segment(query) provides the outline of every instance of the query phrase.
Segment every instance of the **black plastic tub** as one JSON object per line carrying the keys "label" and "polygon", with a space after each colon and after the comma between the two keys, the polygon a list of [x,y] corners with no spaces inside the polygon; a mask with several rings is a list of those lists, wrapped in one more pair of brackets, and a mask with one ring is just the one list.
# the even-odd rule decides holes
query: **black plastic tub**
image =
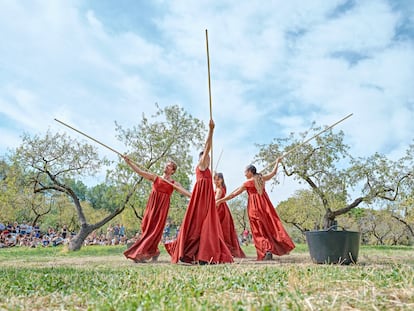
{"label": "black plastic tub", "polygon": [[341,231],[326,230],[324,231],[306,231],[305,234],[311,258],[314,263],[323,264],[341,264],[348,265],[352,263],[356,263],[358,258],[361,233],[359,232],[345,230]]}

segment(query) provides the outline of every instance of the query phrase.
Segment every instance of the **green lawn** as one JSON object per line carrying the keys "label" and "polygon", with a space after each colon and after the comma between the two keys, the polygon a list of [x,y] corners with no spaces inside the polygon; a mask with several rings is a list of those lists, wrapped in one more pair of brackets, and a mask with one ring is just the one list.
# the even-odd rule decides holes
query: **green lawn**
{"label": "green lawn", "polygon": [[254,246],[242,247],[249,258],[237,261],[233,264],[206,266],[185,266],[170,264],[167,254],[163,250],[158,263],[134,264],[121,255],[125,247],[111,246],[104,247],[96,246],[85,247],[77,252],[66,252],[62,247],[33,249],[21,248],[0,249],[1,284],[0,289],[0,310],[410,310],[414,309],[414,249],[410,247],[361,247],[358,264],[349,266],[312,264],[306,245],[300,245],[289,255],[280,257],[271,262],[256,262]]}

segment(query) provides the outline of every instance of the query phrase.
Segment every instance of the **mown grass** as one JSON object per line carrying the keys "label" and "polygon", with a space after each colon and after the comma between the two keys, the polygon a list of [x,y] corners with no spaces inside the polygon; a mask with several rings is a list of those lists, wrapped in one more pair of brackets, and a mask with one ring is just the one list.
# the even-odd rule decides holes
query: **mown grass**
{"label": "mown grass", "polygon": [[125,259],[122,254],[124,247],[86,247],[78,252],[65,252],[63,248],[46,248],[42,249],[14,248],[0,250],[1,283],[0,290],[0,310],[7,310],[409,310],[414,309],[414,249],[409,247],[361,247],[358,264],[349,266],[312,264],[305,245],[299,245],[291,254],[278,258],[271,262],[256,262],[254,246],[243,247],[248,256],[247,260],[239,260],[232,264],[208,266],[183,266],[170,264],[168,256],[163,252],[158,263],[135,264]]}

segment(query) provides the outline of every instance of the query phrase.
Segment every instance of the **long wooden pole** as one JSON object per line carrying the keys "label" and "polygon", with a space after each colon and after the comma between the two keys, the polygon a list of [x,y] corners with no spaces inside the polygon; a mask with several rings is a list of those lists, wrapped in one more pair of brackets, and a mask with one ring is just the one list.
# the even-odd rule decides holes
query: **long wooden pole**
{"label": "long wooden pole", "polygon": [[[331,125],[325,129],[316,134],[310,138],[304,141],[298,145],[292,148],[288,151],[283,154],[282,154],[281,158],[283,158],[285,157],[300,147],[319,136],[330,129],[331,129],[338,124],[342,122],[353,115],[353,112],[345,117]],[[270,166],[274,165],[277,162],[275,161],[274,161],[263,169],[261,172],[261,173],[267,169]]]}
{"label": "long wooden pole", "polygon": [[115,153],[122,157],[125,156],[116,150],[101,142],[90,136],[63,122],[55,118],[54,120],[71,129],[88,138],[110,150]]}
{"label": "long wooden pole", "polygon": [[[209,99],[210,116],[210,120],[212,120],[212,107],[211,88],[210,69],[210,59],[209,54],[208,35],[208,31],[206,28],[205,32],[206,38],[206,44],[207,58],[208,76],[208,81]],[[213,139],[211,142],[211,169],[213,169]]]}
{"label": "long wooden pole", "polygon": [[[117,154],[123,158],[125,155],[114,149],[103,143],[92,137],[73,127],[55,118],[54,120],[63,125],[71,129],[72,130],[77,132],[82,135],[99,144]],[[178,190],[179,188],[174,184],[164,178],[160,176],[159,177]],[[149,172],[145,169],[141,168],[143,167],[137,163],[131,159],[130,159],[134,164],[140,167],[143,171],[153,174],[154,173]]]}

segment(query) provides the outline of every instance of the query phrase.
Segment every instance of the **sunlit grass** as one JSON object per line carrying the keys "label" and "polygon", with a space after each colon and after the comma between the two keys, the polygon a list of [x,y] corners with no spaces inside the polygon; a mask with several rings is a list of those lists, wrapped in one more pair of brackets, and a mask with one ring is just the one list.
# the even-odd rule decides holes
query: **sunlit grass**
{"label": "sunlit grass", "polygon": [[0,295],[0,310],[273,310],[409,310],[414,308],[414,279],[413,248],[401,248],[361,247],[361,262],[356,265],[345,266],[335,265],[316,265],[311,262],[305,245],[300,245],[290,254],[272,262],[260,263],[255,262],[255,250],[253,246],[243,247],[249,258],[232,264],[208,266],[184,266],[169,264],[169,257],[163,252],[158,263],[135,264],[125,259],[122,254],[125,247],[86,247],[77,252],[65,252],[63,248],[30,249],[24,248],[0,249],[1,280]]}

